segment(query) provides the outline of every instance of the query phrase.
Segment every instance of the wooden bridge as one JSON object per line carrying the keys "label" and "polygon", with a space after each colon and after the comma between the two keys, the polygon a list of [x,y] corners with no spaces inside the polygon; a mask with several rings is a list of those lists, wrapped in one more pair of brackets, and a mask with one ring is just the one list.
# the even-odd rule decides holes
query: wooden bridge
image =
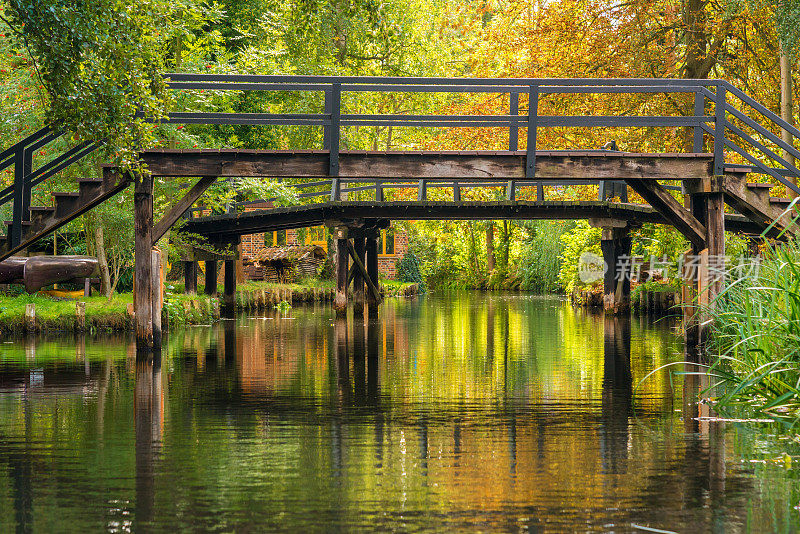
{"label": "wooden bridge", "polygon": [[[336,229],[338,309],[346,307],[347,288],[352,280],[357,308],[377,304],[377,231],[395,219],[587,219],[603,229],[602,250],[608,266],[604,288],[610,308],[625,308],[630,282],[618,283],[615,270],[619,257],[631,253],[630,229],[645,222],[673,224],[690,242],[701,259],[725,254],[725,229],[780,237],[790,221],[785,212],[789,199],[770,197],[770,189],[781,183],[792,196],[800,191],[789,178],[800,174],[794,162],[800,151],[780,138],[780,129],[800,138],[800,131],[725,81],[644,79],[462,79],[168,74],[169,87],[177,91],[264,91],[319,95],[321,113],[245,113],[171,112],[168,123],[322,128],[321,150],[149,150],[140,154],[150,173],[133,176],[107,165],[100,180],[79,180],[77,192],[55,193],[52,206],[29,206],[33,188],[96,149],[98,143],[82,143],[34,170],[33,154],[62,134],[46,128],[0,153],[0,170],[14,165],[15,183],[0,192],[0,204],[13,203],[13,215],[6,238],[0,242],[0,260],[18,252],[134,183],[137,339],[144,350],[160,346],[160,309],[151,256],[153,245],[188,212],[210,185],[220,178],[263,177],[280,180],[298,190],[299,206],[240,213],[235,204],[226,213],[188,219],[187,231],[204,236],[217,252],[187,256],[187,288],[196,287],[196,260],[233,262],[233,255],[222,253],[238,243],[240,235],[323,224]],[[345,151],[346,129],[364,126],[415,128],[489,128],[506,130],[507,151]],[[577,127],[605,131],[610,128],[691,129],[693,150],[686,153],[644,153],[582,147],[578,150],[541,150],[536,141],[541,129]],[[424,94],[437,93],[495,93],[508,97],[507,115],[463,115],[346,113],[349,93]],[[692,115],[658,116],[539,115],[540,97],[573,94],[689,94],[693,100]],[[156,180],[199,180],[155,223],[153,217],[153,193]],[[598,185],[598,201],[548,201],[549,190],[573,184]],[[492,201],[463,200],[461,191],[477,188],[503,189],[502,198]],[[721,283],[702,278],[695,289],[711,302]],[[235,287],[234,268],[226,268],[225,297],[231,300]],[[414,188],[417,200],[398,201],[387,192]],[[211,267],[206,287],[216,290],[216,267]],[[648,204],[628,202],[628,186]],[[769,176],[774,183],[762,184],[757,175]],[[524,150],[519,145],[520,133],[525,133]]]}

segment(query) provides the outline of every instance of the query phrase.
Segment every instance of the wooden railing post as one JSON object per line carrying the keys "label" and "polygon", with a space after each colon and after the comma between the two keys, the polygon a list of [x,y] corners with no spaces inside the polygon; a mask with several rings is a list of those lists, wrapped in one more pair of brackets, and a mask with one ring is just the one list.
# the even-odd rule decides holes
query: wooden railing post
{"label": "wooden railing post", "polygon": [[[509,151],[518,151],[519,126],[515,119],[511,119],[514,121],[509,128]],[[519,92],[513,92],[509,94],[509,114],[512,116],[518,116],[519,108]],[[514,201],[516,196],[516,188],[514,179],[507,182],[506,200]]]}
{"label": "wooden railing post", "polygon": [[[529,106],[527,136],[526,159],[526,179],[534,179],[536,167],[536,147],[537,139],[538,115],[539,87],[532,84],[529,88]],[[537,188],[537,200],[541,201],[544,200],[544,195],[543,184],[540,182],[536,184]]]}
{"label": "wooden railing post", "polygon": [[[693,153],[703,153],[703,130],[700,124],[693,127]],[[700,90],[696,90],[694,97],[694,115],[698,117],[705,115],[705,96]]]}
{"label": "wooden railing post", "polygon": [[31,200],[32,186],[28,178],[32,172],[32,164],[33,154],[31,148],[25,148],[23,151],[23,178],[24,176],[23,185],[22,208],[22,221],[30,221],[30,204]]}
{"label": "wooden railing post", "polygon": [[418,183],[418,201],[423,201],[427,200],[427,181],[424,179],[420,179]]}
{"label": "wooden railing post", "polygon": [[326,147],[329,152],[329,166],[328,173],[332,180],[331,196],[330,201],[337,201],[341,199],[341,187],[339,179],[339,157],[341,133],[340,129],[341,107],[341,83],[332,84],[330,92],[326,92],[326,113],[330,113],[330,123],[326,137],[328,146]]}
{"label": "wooden railing post", "polygon": [[17,151],[14,158],[14,169],[15,173],[14,178],[13,209],[11,235],[11,243],[12,247],[18,246],[22,240],[22,222],[24,219],[24,209],[25,203],[24,198],[26,189],[25,186],[25,166],[27,149],[22,145]]}
{"label": "wooden railing post", "polygon": [[727,91],[723,83],[718,83],[715,101],[715,118],[714,141],[714,175],[719,176],[724,175],[724,156],[726,117],[725,107]]}

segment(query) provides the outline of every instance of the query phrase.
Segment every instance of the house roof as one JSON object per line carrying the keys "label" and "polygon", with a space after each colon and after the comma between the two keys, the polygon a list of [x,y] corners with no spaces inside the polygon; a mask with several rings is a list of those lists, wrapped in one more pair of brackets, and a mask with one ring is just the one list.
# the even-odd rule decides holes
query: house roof
{"label": "house roof", "polygon": [[256,264],[271,261],[296,261],[305,258],[315,257],[318,258],[324,258],[328,255],[323,247],[315,245],[294,245],[296,246],[273,247],[267,247],[257,252],[249,261]]}

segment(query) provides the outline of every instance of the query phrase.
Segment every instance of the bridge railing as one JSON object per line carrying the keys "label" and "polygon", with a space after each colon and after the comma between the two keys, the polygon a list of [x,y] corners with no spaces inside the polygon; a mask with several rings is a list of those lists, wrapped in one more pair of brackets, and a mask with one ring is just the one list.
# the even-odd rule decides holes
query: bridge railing
{"label": "bridge railing", "polygon": [[[544,199],[544,185],[536,180],[536,156],[537,140],[541,128],[691,128],[694,133],[693,152],[713,152],[715,174],[724,174],[727,164],[746,162],[752,172],[767,175],[799,195],[800,189],[788,178],[800,176],[800,170],[791,158],[800,158],[800,150],[780,138],[781,129],[800,139],[800,130],[724,80],[635,79],[538,79],[534,78],[478,79],[408,77],[358,77],[165,74],[172,90],[303,92],[321,93],[324,100],[323,113],[230,113],[177,111],[170,114],[167,123],[323,127],[322,149],[329,153],[330,200],[341,200],[346,177],[339,177],[339,159],[344,129],[355,126],[374,126],[414,128],[489,127],[507,129],[509,151],[519,151],[521,134],[525,133],[525,179],[506,181],[506,199],[515,200],[517,188],[523,184],[537,187],[537,199]],[[0,153],[0,171],[14,166],[14,183],[0,191],[0,207],[13,201],[12,244],[21,242],[23,222],[28,218],[32,188],[97,149],[101,143],[89,141],[79,143],[38,168],[33,168],[34,152],[62,137],[62,132],[44,128]],[[342,108],[342,98],[349,93],[457,93],[472,94],[491,93],[508,95],[507,113],[497,115],[477,114],[436,114],[350,113]],[[542,95],[566,95],[570,94],[609,94],[613,95],[676,94],[694,95],[692,115],[560,115],[540,115],[539,104]],[[416,185],[420,198],[425,199],[428,187],[442,187],[421,179]],[[527,95],[528,111],[520,110],[521,95]],[[734,153],[739,161],[725,161]],[[376,185],[376,194],[385,186]]]}
{"label": "bridge railing", "polygon": [[34,187],[80,160],[100,147],[101,143],[90,141],[81,142],[65,150],[57,151],[51,160],[34,169],[34,156],[36,152],[59,140],[64,136],[64,132],[44,127],[15,144],[0,153],[0,172],[12,167],[14,171],[14,179],[12,184],[0,190],[0,208],[9,203],[13,203],[11,234],[11,249],[21,243],[23,232],[23,222],[30,220],[30,206],[32,191]]}
{"label": "bridge railing", "polygon": [[[693,152],[705,152],[707,145],[714,157],[714,174],[725,174],[727,150],[748,163],[752,172],[768,175],[790,190],[800,194],[800,189],[786,177],[800,176],[800,169],[767,145],[771,144],[799,159],[800,150],[779,138],[781,128],[800,138],[800,131],[747,95],[724,80],[634,79],[480,79],[401,77],[359,77],[166,74],[170,88],[178,90],[301,92],[324,93],[324,113],[228,113],[182,112],[171,113],[168,122],[191,124],[217,124],[267,126],[322,126],[324,130],[322,148],[330,153],[329,174],[332,178],[331,201],[340,199],[339,158],[343,128],[355,126],[411,127],[428,128],[476,127],[504,128],[508,130],[508,150],[518,152],[520,129],[525,129],[526,181],[535,181],[535,163],[538,133],[541,128],[691,128],[694,133]],[[440,114],[345,113],[342,109],[343,93],[503,93],[508,95],[508,113],[500,115]],[[539,115],[539,102],[542,95],[593,94],[683,94],[694,95],[693,115]],[[506,183],[508,200],[515,199],[517,180]],[[527,114],[520,114],[520,95],[528,95]],[[543,199],[543,184],[536,182],[538,199]],[[419,190],[424,191],[427,183],[420,181]],[[747,134],[745,128],[752,130],[754,135]]]}

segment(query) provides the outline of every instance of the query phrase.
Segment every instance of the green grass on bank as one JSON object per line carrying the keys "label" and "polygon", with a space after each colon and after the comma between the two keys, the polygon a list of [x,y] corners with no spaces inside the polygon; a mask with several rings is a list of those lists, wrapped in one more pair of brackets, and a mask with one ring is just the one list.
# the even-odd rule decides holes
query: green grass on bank
{"label": "green grass on bank", "polygon": [[76,302],[86,302],[85,314],[87,329],[92,327],[122,329],[127,322],[127,305],[132,302],[132,294],[115,294],[111,301],[102,296],[84,297],[76,299],[59,298],[41,295],[29,295],[24,293],[16,296],[0,295],[0,332],[8,332],[22,330],[24,323],[27,304],[34,304],[35,308],[36,321],[38,329],[59,330],[74,329],[76,318]]}
{"label": "green grass on bank", "polygon": [[[133,327],[126,307],[134,301],[132,293],[115,294],[110,301],[102,296],[72,299],[23,294],[0,294],[0,333],[20,332],[24,330],[27,304],[35,304],[36,330],[74,330],[76,325],[76,302],[86,302],[86,329],[123,330]],[[200,286],[196,295],[185,294],[182,282],[168,282],[165,286],[165,317],[171,326],[186,324],[207,324],[213,321],[219,312],[219,302],[204,295],[204,286]],[[329,280],[307,279],[294,284],[280,284],[258,281],[250,281],[237,285],[237,307],[251,307],[255,301],[254,295],[263,290],[277,295],[282,299],[287,291],[291,291],[295,300],[305,301],[318,300],[328,300],[322,294],[330,298],[335,287],[335,281]],[[404,296],[410,294],[415,284],[386,280],[381,280],[387,296]],[[220,283],[217,289],[218,297],[222,296],[224,286]]]}
{"label": "green grass on bank", "polygon": [[[334,280],[324,280],[309,278],[290,284],[284,284],[259,281],[249,281],[242,283],[237,283],[237,291],[252,291],[264,289],[268,290],[273,289],[298,291],[308,289],[331,289],[335,288],[336,284]],[[167,281],[167,290],[179,294],[184,293],[184,281]],[[222,294],[224,289],[224,285],[223,281],[218,281],[217,288],[217,293]],[[198,283],[198,294],[203,294],[205,291],[205,287],[202,283]],[[172,287],[171,291],[169,285]]]}

